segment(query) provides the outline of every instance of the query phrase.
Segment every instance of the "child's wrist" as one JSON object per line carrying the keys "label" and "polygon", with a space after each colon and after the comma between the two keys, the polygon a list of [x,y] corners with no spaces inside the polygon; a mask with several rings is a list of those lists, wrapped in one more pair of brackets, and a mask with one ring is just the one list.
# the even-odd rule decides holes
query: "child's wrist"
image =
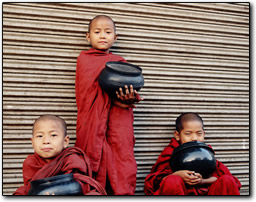
{"label": "child's wrist", "polygon": [[125,103],[122,101],[118,99],[112,99],[112,103],[116,106],[127,109],[128,108],[132,108],[132,104]]}

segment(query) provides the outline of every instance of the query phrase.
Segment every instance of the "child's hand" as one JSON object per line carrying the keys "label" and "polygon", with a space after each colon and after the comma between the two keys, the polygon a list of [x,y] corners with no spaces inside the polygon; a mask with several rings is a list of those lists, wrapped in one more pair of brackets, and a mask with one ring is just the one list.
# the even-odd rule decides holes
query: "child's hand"
{"label": "child's hand", "polygon": [[184,181],[187,184],[192,186],[198,184],[202,181],[202,176],[198,173],[193,172],[195,171],[183,170],[179,170],[181,171],[177,171],[173,173],[173,175],[177,175],[181,177]]}
{"label": "child's hand", "polygon": [[116,91],[117,97],[122,103],[129,105],[133,108],[135,108],[134,103],[138,103],[140,101],[144,99],[140,97],[136,90],[133,89],[133,85],[130,85],[130,90],[129,90],[127,85],[125,85],[125,95],[124,93],[122,89],[123,88],[119,88],[119,91],[120,92]]}

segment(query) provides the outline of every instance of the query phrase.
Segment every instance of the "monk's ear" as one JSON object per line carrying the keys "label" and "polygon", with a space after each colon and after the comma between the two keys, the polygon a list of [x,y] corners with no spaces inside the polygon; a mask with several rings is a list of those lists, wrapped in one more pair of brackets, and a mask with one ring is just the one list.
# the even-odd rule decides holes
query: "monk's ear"
{"label": "monk's ear", "polygon": [[181,140],[180,139],[180,135],[178,131],[176,129],[174,132],[174,136],[177,141]]}
{"label": "monk's ear", "polygon": [[205,139],[205,131],[203,129],[203,136]]}
{"label": "monk's ear", "polygon": [[116,41],[118,37],[117,33],[116,35],[115,33],[114,41]]}
{"label": "monk's ear", "polygon": [[34,147],[33,135],[30,139],[33,149]]}
{"label": "monk's ear", "polygon": [[64,139],[64,148],[68,148],[67,147],[69,143],[70,138],[69,137],[67,134]]}
{"label": "monk's ear", "polygon": [[30,140],[32,143],[33,145],[33,135],[30,139]]}
{"label": "monk's ear", "polygon": [[89,32],[86,32],[86,38],[89,43],[90,43],[90,36]]}

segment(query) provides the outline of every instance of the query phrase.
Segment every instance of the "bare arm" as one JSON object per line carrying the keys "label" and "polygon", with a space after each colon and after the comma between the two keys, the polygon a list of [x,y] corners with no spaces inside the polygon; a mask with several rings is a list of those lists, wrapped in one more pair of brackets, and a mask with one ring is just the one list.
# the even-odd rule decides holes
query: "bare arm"
{"label": "bare arm", "polygon": [[214,183],[217,179],[218,178],[211,176],[213,177],[205,178],[207,179],[202,179],[200,183],[198,183],[202,185],[205,184],[210,184]]}
{"label": "bare arm", "polygon": [[212,176],[208,178],[202,178],[201,174],[197,173],[194,173],[194,175],[198,177],[200,180],[198,184],[203,185],[207,184],[211,184],[215,182],[217,179],[217,178]]}

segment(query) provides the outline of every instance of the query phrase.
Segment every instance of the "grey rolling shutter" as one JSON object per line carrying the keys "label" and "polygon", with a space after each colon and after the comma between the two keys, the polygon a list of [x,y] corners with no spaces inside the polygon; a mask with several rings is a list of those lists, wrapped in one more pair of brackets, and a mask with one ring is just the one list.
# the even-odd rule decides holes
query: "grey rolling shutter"
{"label": "grey rolling shutter", "polygon": [[89,48],[85,38],[85,34],[89,20],[99,14],[107,14],[116,21],[119,38],[111,50],[115,53],[121,55],[129,61],[142,67],[145,78],[145,86],[140,93],[145,99],[134,111],[134,130],[136,139],[135,152],[138,167],[136,195],[143,195],[144,180],[158,156],[173,135],[175,118],[181,113],[189,111],[198,112],[205,121],[206,143],[211,144],[216,152],[216,157],[226,165],[230,170],[242,183],[241,195],[249,195],[249,3],[3,3],[3,195],[10,195],[23,183],[22,176],[22,163],[28,154],[33,152],[30,141],[32,125],[35,118],[42,114],[49,113],[58,115],[65,119],[68,125],[68,132],[71,137],[71,146],[74,145],[76,124],[75,79],[76,59],[80,52]]}

